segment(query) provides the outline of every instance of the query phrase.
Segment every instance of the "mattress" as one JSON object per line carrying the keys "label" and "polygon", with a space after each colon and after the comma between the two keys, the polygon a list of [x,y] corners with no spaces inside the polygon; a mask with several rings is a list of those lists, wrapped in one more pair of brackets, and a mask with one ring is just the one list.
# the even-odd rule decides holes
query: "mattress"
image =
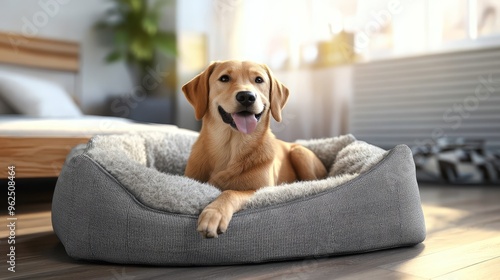
{"label": "mattress", "polygon": [[0,118],[0,136],[23,137],[49,137],[53,136],[64,137],[79,137],[92,136],[98,134],[109,134],[124,133],[134,131],[138,132],[151,131],[165,131],[175,126],[170,125],[156,124],[147,124],[137,123],[127,119],[114,117],[96,116],[86,116],[74,118],[36,118],[17,115],[2,115]]}

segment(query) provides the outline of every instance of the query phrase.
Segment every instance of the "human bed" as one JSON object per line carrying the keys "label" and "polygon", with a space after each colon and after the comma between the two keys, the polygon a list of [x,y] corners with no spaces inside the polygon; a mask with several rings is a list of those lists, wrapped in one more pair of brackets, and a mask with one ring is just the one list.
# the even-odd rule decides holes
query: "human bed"
{"label": "human bed", "polygon": [[[0,167],[6,170],[7,166],[16,166],[16,178],[34,178],[57,177],[67,155],[74,146],[87,142],[93,135],[123,133],[133,131],[166,131],[172,126],[164,125],[145,125],[123,118],[84,115],[78,105],[81,93],[80,56],[80,45],[76,42],[27,36],[5,32],[0,32]],[[6,178],[7,172],[0,174],[0,178]]]}

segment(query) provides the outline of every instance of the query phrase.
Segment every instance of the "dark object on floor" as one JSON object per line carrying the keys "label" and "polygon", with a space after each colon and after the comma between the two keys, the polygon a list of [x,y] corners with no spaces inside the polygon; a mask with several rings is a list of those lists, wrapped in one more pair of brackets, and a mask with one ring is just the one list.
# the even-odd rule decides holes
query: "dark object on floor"
{"label": "dark object on floor", "polygon": [[[19,209],[23,209],[27,206],[34,203],[49,203],[52,201],[52,197],[55,187],[58,178],[52,177],[48,177],[46,178],[15,178],[15,201],[17,206],[20,206]],[[5,195],[7,192],[8,180],[4,179],[0,179],[0,186],[5,186]]]}
{"label": "dark object on floor", "polygon": [[417,179],[421,182],[437,182],[459,184],[500,184],[500,151],[490,151],[486,149],[484,140],[478,140],[459,138],[454,139],[448,138],[441,138],[437,140],[435,145],[418,146],[412,147],[417,173]]}

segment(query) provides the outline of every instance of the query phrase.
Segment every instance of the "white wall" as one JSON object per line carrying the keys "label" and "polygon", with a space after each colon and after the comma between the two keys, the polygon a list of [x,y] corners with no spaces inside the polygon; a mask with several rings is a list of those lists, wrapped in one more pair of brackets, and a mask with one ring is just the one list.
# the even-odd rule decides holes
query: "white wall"
{"label": "white wall", "polygon": [[[185,37],[194,36],[205,36],[206,42],[207,52],[214,49],[211,45],[212,32],[213,10],[213,2],[210,0],[191,0],[189,1],[177,1],[177,15],[176,30],[178,38],[178,61],[177,65],[178,79],[177,102],[177,125],[181,127],[195,130],[200,127],[200,123],[195,120],[194,115],[194,111],[184,96],[181,90],[181,86],[203,70],[203,66],[198,69],[190,69],[193,67],[186,67],[186,62],[191,54],[190,46],[184,45]],[[209,53],[206,54],[209,60],[213,59]]]}
{"label": "white wall", "polygon": [[[271,22],[272,11],[278,11],[280,6],[287,1],[275,1],[268,5],[261,11],[264,0],[258,2],[237,0],[192,0],[177,2],[177,30],[180,53],[178,60],[179,85],[177,102],[178,106],[177,118],[179,126],[191,129],[197,129],[201,124],[194,119],[194,112],[179,87],[204,69],[185,69],[184,62],[193,52],[190,47],[182,44],[184,36],[206,35],[207,62],[214,60],[237,59],[246,59],[258,61],[269,61],[269,54],[265,49],[266,45],[260,42],[271,38],[263,38],[259,28],[253,28],[249,22],[257,21],[270,22],[276,29],[289,23],[283,23]],[[346,114],[348,103],[348,97],[351,90],[350,83],[351,67],[342,67],[329,69],[309,70],[281,71],[277,70],[271,65],[278,79],[286,85],[291,91],[290,99],[284,110],[282,123],[273,123],[273,132],[281,139],[291,141],[301,138],[305,139],[326,137],[345,133],[346,127]],[[305,0],[294,6],[296,8],[306,4]],[[247,17],[243,16],[243,10],[250,8],[254,10],[245,12]],[[258,17],[249,19],[249,14]],[[294,15],[289,16],[291,22]]]}
{"label": "white wall", "polygon": [[[68,40],[79,42],[81,47],[81,63],[79,76],[80,86],[76,95],[81,102],[84,112],[90,114],[97,114],[106,112],[106,100],[108,96],[113,95],[130,93],[133,87],[126,68],[123,62],[112,64],[105,64],[104,59],[110,49],[102,43],[99,33],[94,30],[93,26],[102,16],[109,5],[109,1],[101,0],[25,0],[21,1],[15,0],[1,0],[0,5],[0,30],[34,36]],[[172,11],[165,11],[167,19],[163,20],[162,27],[175,25],[175,19],[171,21]]]}
{"label": "white wall", "polygon": [[272,126],[273,133],[280,139],[288,141],[294,141],[298,139],[325,138],[345,134],[347,133],[348,114],[350,107],[350,97],[352,93],[352,66],[340,66],[340,67],[316,69],[308,69],[285,71],[275,71],[275,74],[279,81],[286,85],[290,91],[290,96],[282,114],[282,122],[278,123],[273,121]]}

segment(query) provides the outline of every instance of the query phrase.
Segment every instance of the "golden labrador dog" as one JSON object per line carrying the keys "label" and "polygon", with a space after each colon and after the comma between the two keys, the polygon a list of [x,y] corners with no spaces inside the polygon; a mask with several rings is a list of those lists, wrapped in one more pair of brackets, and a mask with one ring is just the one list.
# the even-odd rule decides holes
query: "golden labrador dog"
{"label": "golden labrador dog", "polygon": [[222,193],[202,211],[199,217],[197,230],[206,238],[214,238],[226,231],[233,214],[242,208],[256,190],[265,186],[274,186],[299,180],[312,180],[325,177],[327,173],[323,164],[311,151],[297,144],[286,143],[275,138],[270,129],[271,116],[278,122],[282,120],[281,112],[289,96],[289,90],[277,80],[266,65],[245,61],[226,61],[213,63],[205,70],[182,87],[184,93],[187,99],[194,108],[196,119],[203,121],[199,137],[193,146],[184,175],[202,182],[206,182],[220,189]]}

